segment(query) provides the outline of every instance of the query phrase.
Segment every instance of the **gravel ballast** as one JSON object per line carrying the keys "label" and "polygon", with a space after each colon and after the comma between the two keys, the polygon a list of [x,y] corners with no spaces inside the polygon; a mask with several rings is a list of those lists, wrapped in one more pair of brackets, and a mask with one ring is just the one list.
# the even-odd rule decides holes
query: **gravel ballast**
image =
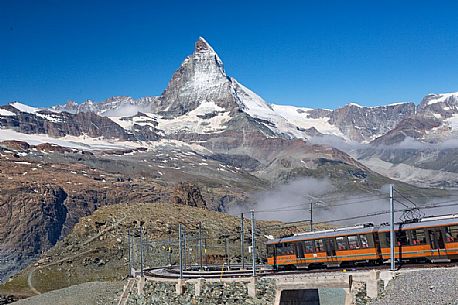
{"label": "gravel ballast", "polygon": [[446,305],[458,305],[458,268],[447,268],[420,270],[416,270],[400,272],[394,279],[390,281],[386,289],[379,298],[372,302],[371,305],[399,305],[403,304],[414,305],[431,305],[435,304]]}
{"label": "gravel ballast", "polygon": [[123,288],[123,282],[89,282],[45,293],[29,298],[12,303],[15,305],[48,305],[52,304],[67,305],[102,305],[117,304],[118,301]]}

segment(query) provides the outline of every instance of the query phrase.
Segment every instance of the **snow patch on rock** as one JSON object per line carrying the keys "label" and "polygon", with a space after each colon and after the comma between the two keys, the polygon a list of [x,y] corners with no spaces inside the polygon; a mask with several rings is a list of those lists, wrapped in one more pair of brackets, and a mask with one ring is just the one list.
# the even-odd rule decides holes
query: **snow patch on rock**
{"label": "snow patch on rock", "polygon": [[16,114],[12,112],[5,109],[1,109],[0,107],[0,116],[15,116]]}
{"label": "snow patch on rock", "polygon": [[292,124],[299,127],[304,129],[315,128],[322,134],[333,135],[344,138],[346,138],[344,134],[338,129],[338,127],[329,123],[329,117],[310,118],[309,113],[312,109],[308,108],[304,108],[291,106],[271,104],[274,111],[282,116]]}
{"label": "snow patch on rock", "polygon": [[448,99],[452,97],[456,97],[454,98],[458,99],[458,92],[454,92],[455,93],[432,94],[434,97],[435,98],[431,98],[427,103],[427,105],[444,102]]}
{"label": "snow patch on rock", "polygon": [[18,102],[14,102],[10,104],[13,107],[22,112],[31,113],[29,114],[34,114],[41,109],[34,107],[32,107]]}
{"label": "snow patch on rock", "polygon": [[170,119],[166,119],[159,117],[157,119],[158,125],[158,129],[162,130],[167,134],[171,134],[179,132],[206,133],[216,133],[224,131],[225,125],[231,118],[229,112],[212,101],[203,101],[197,108],[181,116]]}

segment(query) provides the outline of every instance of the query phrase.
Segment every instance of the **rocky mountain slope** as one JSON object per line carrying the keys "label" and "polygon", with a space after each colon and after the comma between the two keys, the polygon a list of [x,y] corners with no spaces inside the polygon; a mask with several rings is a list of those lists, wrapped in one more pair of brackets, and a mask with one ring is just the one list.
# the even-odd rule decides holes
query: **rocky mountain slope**
{"label": "rocky mountain slope", "polygon": [[[0,286],[0,294],[29,296],[35,294],[32,287],[39,292],[45,292],[86,282],[108,280],[106,281],[122,280],[128,273],[128,262],[127,231],[136,232],[131,235],[136,245],[132,251],[135,258],[134,268],[139,268],[138,229],[142,224],[144,232],[144,239],[150,243],[166,241],[170,238],[174,242],[171,246],[172,253],[170,258],[174,264],[178,258],[178,248],[176,242],[179,222],[186,230],[189,237],[196,233],[197,224],[202,223],[203,233],[206,239],[206,255],[205,262],[214,263],[221,263],[224,258],[224,249],[221,245],[222,237],[240,229],[240,219],[234,216],[205,209],[183,205],[172,205],[168,203],[154,203],[152,204],[126,204],[102,207],[93,214],[82,218],[69,235],[57,243],[55,247],[43,254],[36,264],[31,265],[5,284]],[[283,235],[304,230],[305,225],[281,229],[272,227],[276,222],[259,221],[257,234],[259,242],[259,255],[264,258],[266,249],[262,246],[266,239],[265,234],[276,234],[280,229]],[[169,256],[165,247],[159,246],[145,247],[144,260],[146,267],[157,266],[166,266],[169,262]],[[240,260],[240,244],[236,234],[230,234],[229,247],[230,256],[232,261]],[[195,255],[189,254],[189,262],[197,263]],[[249,228],[249,220],[246,218],[246,227]],[[247,228],[246,234],[248,240],[250,233]],[[31,281],[27,279],[32,272]]]}
{"label": "rocky mountain slope", "polygon": [[[153,152],[125,150],[112,150],[92,152],[66,148],[55,145],[30,145],[24,142],[12,141],[0,143],[0,179],[2,186],[0,193],[0,257],[2,261],[0,268],[0,280],[18,270],[55,244],[59,239],[68,234],[81,217],[90,214],[101,206],[125,203],[165,201],[217,210],[224,210],[226,205],[238,202],[244,202],[250,193],[263,189],[265,182],[239,169],[195,153],[190,147],[177,146],[174,142],[157,146]],[[209,164],[206,168],[199,169],[201,163]]]}

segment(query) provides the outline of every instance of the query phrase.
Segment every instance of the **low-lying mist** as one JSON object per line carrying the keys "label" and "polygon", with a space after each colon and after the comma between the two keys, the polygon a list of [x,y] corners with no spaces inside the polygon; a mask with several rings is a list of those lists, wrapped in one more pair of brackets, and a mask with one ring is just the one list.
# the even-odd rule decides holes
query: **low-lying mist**
{"label": "low-lying mist", "polygon": [[104,116],[111,117],[128,117],[136,115],[139,112],[146,113],[150,113],[151,111],[151,106],[147,106],[143,107],[138,105],[134,105],[126,104],[127,105],[122,105],[118,108],[110,110],[105,111],[102,115]]}
{"label": "low-lying mist", "polygon": [[[329,179],[302,178],[290,183],[278,186],[270,190],[253,194],[254,203],[234,207],[228,212],[233,215],[239,215],[243,212],[248,218],[250,209],[255,210],[256,220],[277,220],[285,222],[310,221],[310,205],[313,205],[313,224],[320,224],[328,223],[334,226],[350,226],[367,223],[372,223],[376,225],[389,222],[390,201],[389,196],[389,185],[385,185],[379,190],[375,190],[371,193],[365,192],[350,194],[337,192]],[[428,216],[458,213],[458,206],[451,206],[422,209],[422,216]],[[402,210],[415,207],[412,203],[395,194],[395,210]],[[443,198],[430,198],[420,206],[431,206],[438,203],[451,200],[444,196]],[[395,222],[402,221],[402,212],[395,212]]]}
{"label": "low-lying mist", "polygon": [[431,143],[417,140],[411,137],[407,137],[401,142],[389,145],[385,144],[381,144],[375,145],[368,143],[360,143],[352,141],[346,141],[339,137],[331,135],[323,135],[319,136],[316,136],[309,139],[309,143],[328,145],[346,152],[349,153],[356,150],[372,149],[395,150],[409,150],[413,149],[418,150],[434,150],[434,151],[446,149],[451,149],[458,148],[458,139],[454,138],[450,138],[440,142],[435,143]]}

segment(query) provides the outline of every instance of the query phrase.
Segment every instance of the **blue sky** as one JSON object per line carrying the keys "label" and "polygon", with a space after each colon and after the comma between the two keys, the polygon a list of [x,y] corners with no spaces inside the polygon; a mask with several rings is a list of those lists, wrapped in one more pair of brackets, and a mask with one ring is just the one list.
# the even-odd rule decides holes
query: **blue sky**
{"label": "blue sky", "polygon": [[161,94],[170,78],[185,57],[192,52],[194,43],[198,36],[204,36],[222,58],[227,72],[269,102],[310,107],[336,108],[351,101],[368,106],[403,101],[419,102],[425,94],[458,91],[458,5],[456,1],[208,1],[120,1],[2,0],[0,6],[0,105],[15,100],[38,106],[48,106],[72,99],[79,102],[89,99],[100,101],[115,95],[127,95],[137,97]]}

